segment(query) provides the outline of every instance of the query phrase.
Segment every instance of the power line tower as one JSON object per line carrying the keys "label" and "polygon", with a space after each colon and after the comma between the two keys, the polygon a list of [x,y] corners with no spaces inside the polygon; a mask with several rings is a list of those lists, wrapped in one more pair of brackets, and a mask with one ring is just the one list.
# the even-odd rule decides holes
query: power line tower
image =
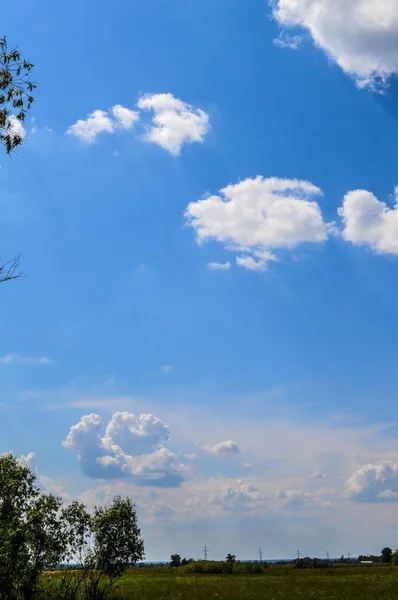
{"label": "power line tower", "polygon": [[349,551],[348,553],[348,559],[350,562],[351,559],[351,555]]}
{"label": "power line tower", "polygon": [[207,561],[208,555],[208,550],[207,545],[205,545],[204,550],[204,560]]}
{"label": "power line tower", "polygon": [[260,547],[259,552],[260,563],[262,563],[263,553],[262,554],[262,550]]}
{"label": "power line tower", "polygon": [[329,561],[329,552],[327,549],[326,553],[327,561]]}
{"label": "power line tower", "polygon": [[300,550],[297,550],[297,559],[300,560],[300,554],[301,556]]}

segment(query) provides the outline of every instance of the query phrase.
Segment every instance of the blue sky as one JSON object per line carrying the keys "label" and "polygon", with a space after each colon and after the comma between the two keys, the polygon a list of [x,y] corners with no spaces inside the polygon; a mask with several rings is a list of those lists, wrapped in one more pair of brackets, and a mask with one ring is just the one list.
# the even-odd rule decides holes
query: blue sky
{"label": "blue sky", "polygon": [[44,0],[29,6],[19,0],[4,8],[4,32],[35,65],[36,99],[19,154],[0,159],[0,230],[2,255],[7,258],[21,251],[25,280],[1,285],[0,392],[0,447],[28,457],[44,488],[93,503],[106,501],[119,491],[137,498],[149,559],[165,559],[173,552],[197,557],[206,542],[215,559],[232,552],[250,559],[261,545],[266,556],[294,556],[298,547],[309,555],[373,552],[394,542],[390,534],[398,491],[396,378],[398,221],[394,196],[397,179],[398,10],[390,0],[356,0],[334,3],[330,0],[228,1],[179,0],[105,4],[73,1],[62,7]]}

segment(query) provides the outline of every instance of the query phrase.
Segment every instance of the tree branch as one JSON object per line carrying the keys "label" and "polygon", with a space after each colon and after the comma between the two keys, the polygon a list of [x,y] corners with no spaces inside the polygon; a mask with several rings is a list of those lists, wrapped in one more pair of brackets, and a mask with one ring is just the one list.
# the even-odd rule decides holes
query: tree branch
{"label": "tree branch", "polygon": [[22,278],[23,276],[20,265],[20,256],[18,255],[13,259],[9,261],[4,263],[0,263],[0,283],[12,280],[16,280]]}

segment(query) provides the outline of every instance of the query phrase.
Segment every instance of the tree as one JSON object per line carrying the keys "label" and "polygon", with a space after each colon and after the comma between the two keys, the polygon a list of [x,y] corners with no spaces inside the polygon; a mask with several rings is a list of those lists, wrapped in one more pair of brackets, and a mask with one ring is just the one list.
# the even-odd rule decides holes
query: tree
{"label": "tree", "polygon": [[[37,86],[31,79],[31,72],[33,68],[33,64],[22,58],[18,49],[14,47],[10,49],[6,37],[1,37],[0,42],[0,142],[8,155],[23,143],[23,125],[27,112],[31,107],[34,101],[33,93]],[[22,274],[20,268],[19,256],[8,262],[0,262],[0,283],[20,278]]]}
{"label": "tree", "polygon": [[181,556],[178,554],[172,554],[170,558],[170,566],[176,567],[180,567],[181,565]]}
{"label": "tree", "polygon": [[393,565],[398,566],[398,550],[396,550],[392,555],[392,563]]}
{"label": "tree", "polygon": [[391,548],[385,547],[381,552],[381,561],[384,563],[391,563],[392,559],[392,552]]}
{"label": "tree", "polygon": [[92,550],[88,554],[87,562],[88,566],[87,571],[89,575],[86,584],[86,595],[97,598],[99,589],[103,598],[106,592],[125,572],[128,566],[144,558],[144,545],[138,525],[136,507],[130,498],[123,498],[117,495],[110,506],[95,506],[91,522],[91,531],[94,541]]}
{"label": "tree", "polygon": [[0,600],[35,600],[39,594],[43,571],[63,563],[67,566],[78,563],[81,569],[67,571],[56,581],[55,598],[60,599],[76,600],[82,590],[85,597],[104,600],[109,589],[124,573],[128,566],[144,558],[144,548],[137,522],[137,515],[134,503],[128,498],[116,497],[110,506],[95,507],[92,516],[83,504],[75,501],[63,508],[61,499],[51,494],[42,493],[36,485],[35,476],[30,469],[10,454],[0,456]]}
{"label": "tree", "polygon": [[226,562],[231,563],[235,563],[236,561],[236,555],[232,554],[229,553],[226,558]]}
{"label": "tree", "polygon": [[10,153],[23,142],[23,130],[22,125],[25,119],[27,111],[30,109],[34,101],[33,93],[37,86],[31,79],[31,72],[33,68],[33,64],[22,58],[19,50],[15,47],[10,49],[6,37],[0,38],[0,141],[4,146],[6,153]]}
{"label": "tree", "polygon": [[51,494],[42,494],[35,484],[35,477],[29,468],[21,464],[10,454],[0,456],[0,600],[32,600],[37,593],[42,571],[59,563],[63,548],[61,525],[57,516],[62,501]]}

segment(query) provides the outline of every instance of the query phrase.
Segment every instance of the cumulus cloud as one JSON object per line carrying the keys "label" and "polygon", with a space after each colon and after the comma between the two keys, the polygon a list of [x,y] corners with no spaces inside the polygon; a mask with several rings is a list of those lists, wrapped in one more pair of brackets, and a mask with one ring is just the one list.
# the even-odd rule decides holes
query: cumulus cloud
{"label": "cumulus cloud", "polygon": [[0,365],[27,365],[42,366],[47,365],[52,363],[51,359],[47,357],[25,357],[15,354],[8,354],[0,358]]}
{"label": "cumulus cloud", "polygon": [[305,242],[322,243],[328,238],[328,226],[323,220],[320,208],[313,198],[322,194],[320,189],[307,181],[259,177],[246,179],[234,185],[230,185],[220,190],[219,195],[213,195],[189,204],[185,212],[185,217],[188,225],[194,228],[199,245],[208,240],[214,240],[223,244],[226,249],[241,253],[237,260],[238,265],[251,270],[264,271],[269,262],[277,259],[275,251],[283,249],[291,249]]}
{"label": "cumulus cloud", "polygon": [[367,86],[384,85],[389,77],[398,72],[398,3],[394,0],[270,0],[276,20],[285,28],[303,28],[309,31],[316,46],[321,48],[330,57],[347,73],[354,76],[359,86]]}
{"label": "cumulus cloud", "polygon": [[79,120],[67,129],[67,134],[72,135],[89,144],[94,142],[99,134],[104,133],[112,134],[119,129],[127,130],[132,128],[134,124],[139,118],[139,113],[122,106],[123,105],[114,105],[109,111],[99,110],[95,110],[84,120]]}
{"label": "cumulus cloud", "polygon": [[394,206],[391,208],[385,203],[377,199],[371,192],[364,190],[355,190],[348,193],[344,198],[343,205],[338,211],[343,221],[343,226],[342,235],[345,240],[357,245],[366,245],[376,252],[383,253],[398,254],[398,186],[395,190],[395,199]]}
{"label": "cumulus cloud", "polygon": [[354,473],[347,482],[346,491],[351,499],[361,502],[394,502],[398,501],[398,463],[392,463],[370,464],[366,465]]}
{"label": "cumulus cloud", "polygon": [[74,124],[67,129],[67,134],[74,136],[87,143],[90,144],[94,142],[99,134],[106,132],[107,133],[114,133],[114,123],[108,115],[107,111],[101,110],[95,110],[84,120],[80,119]]}
{"label": "cumulus cloud", "polygon": [[99,415],[93,413],[82,417],[80,421],[71,428],[66,439],[62,444],[66,448],[75,452],[85,475],[96,478],[114,478],[133,477],[138,485],[178,486],[182,480],[182,473],[185,469],[183,465],[179,463],[177,456],[163,445],[169,438],[168,428],[158,419],[152,415],[143,414],[139,417],[127,412],[114,414],[107,425],[103,436],[104,423]]}
{"label": "cumulus cloud", "polygon": [[211,262],[206,266],[211,270],[230,270],[231,266],[231,263],[229,262],[220,263],[216,262]]}
{"label": "cumulus cloud", "polygon": [[230,440],[228,441],[220,442],[215,444],[206,446],[205,450],[209,454],[221,456],[229,456],[241,453],[242,451],[238,444],[234,441]]}
{"label": "cumulus cloud", "polygon": [[241,509],[245,507],[252,507],[260,502],[265,507],[265,498],[254,485],[238,480],[236,485],[225,486],[222,490],[212,495],[210,499],[212,503],[221,505],[226,510]]}
{"label": "cumulus cloud", "polygon": [[173,155],[179,155],[183,144],[198,142],[203,142],[205,136],[209,129],[209,117],[202,109],[197,109],[175,97],[170,93],[165,93],[161,94],[147,94],[140,98],[137,105],[142,110],[148,110],[153,111],[152,124],[143,138],[149,142],[155,143],[162,147]]}
{"label": "cumulus cloud", "polygon": [[120,125],[124,129],[130,129],[139,118],[139,112],[131,110],[121,105],[116,105],[111,108],[111,112]]}
{"label": "cumulus cloud", "polygon": [[139,417],[127,412],[118,412],[113,415],[107,426],[103,440],[105,447],[116,454],[123,451],[127,454],[134,456],[142,454],[154,449],[169,440],[169,429],[159,419],[150,414],[143,414]]}
{"label": "cumulus cloud", "polygon": [[43,475],[39,471],[36,462],[36,457],[35,453],[31,452],[26,455],[21,455],[18,460],[20,464],[28,467],[32,471],[36,478],[36,483],[39,488],[43,491],[47,493],[51,493],[56,495],[62,497],[64,501],[71,500],[69,494],[65,491],[61,485],[51,478]]}
{"label": "cumulus cloud", "polygon": [[318,493],[313,493],[298,489],[289,489],[285,490],[280,490],[277,496],[278,500],[281,500],[285,508],[293,509],[300,508],[306,506],[329,506],[330,502],[323,500],[322,494]]}

